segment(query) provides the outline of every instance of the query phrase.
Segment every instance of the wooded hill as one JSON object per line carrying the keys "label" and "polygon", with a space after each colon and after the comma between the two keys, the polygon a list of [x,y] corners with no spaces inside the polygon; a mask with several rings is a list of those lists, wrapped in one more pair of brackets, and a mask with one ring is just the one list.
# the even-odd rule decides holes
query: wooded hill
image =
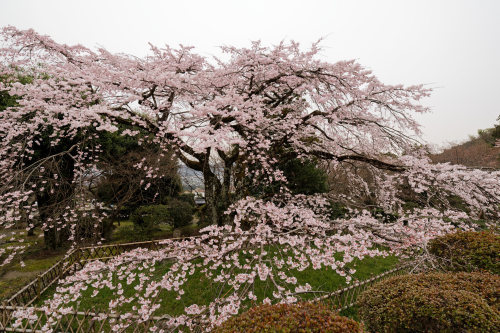
{"label": "wooded hill", "polygon": [[484,130],[479,130],[477,136],[472,136],[464,143],[453,145],[440,153],[431,155],[431,159],[435,162],[449,162],[453,164],[460,164],[471,167],[496,168],[500,168],[500,146],[495,146],[495,142],[500,139],[500,125],[498,125],[493,128]]}

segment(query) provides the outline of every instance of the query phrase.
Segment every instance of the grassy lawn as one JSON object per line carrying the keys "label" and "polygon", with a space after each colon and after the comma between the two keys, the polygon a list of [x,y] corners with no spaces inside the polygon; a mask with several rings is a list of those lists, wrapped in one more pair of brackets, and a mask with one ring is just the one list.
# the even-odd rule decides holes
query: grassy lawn
{"label": "grassy lawn", "polygon": [[[7,242],[0,245],[0,247],[5,248],[12,246],[24,246],[26,247],[21,256],[24,262],[24,266],[21,265],[18,260],[4,266],[0,267],[0,300],[5,299],[11,296],[36,277],[36,275],[42,273],[63,257],[65,250],[57,251],[49,251],[44,249],[43,242],[43,238],[39,237],[40,232],[36,232],[34,236],[26,237],[25,234],[18,234],[13,237],[9,237]],[[26,232],[23,230],[13,230],[16,232]],[[2,232],[10,234],[12,230]],[[23,238],[23,242],[19,241]]]}
{"label": "grassy lawn", "polygon": [[[28,242],[28,249],[23,257],[25,266],[21,267],[19,263],[6,266],[0,270],[0,299],[8,297],[28,283],[63,257],[65,251],[51,252],[43,249],[43,238],[33,237]],[[168,314],[175,315],[183,313],[185,307],[194,304],[207,304],[214,299],[232,291],[228,287],[221,289],[220,285],[210,281],[197,271],[182,288],[185,292],[181,300],[177,301],[173,292],[162,291],[158,297],[161,307],[154,315]],[[301,272],[295,271],[288,274],[297,277],[299,284],[309,283],[313,289],[331,292],[346,286],[345,278],[326,268],[315,270],[310,268]],[[352,279],[362,281],[392,268],[397,264],[398,260],[395,256],[367,258],[361,261],[357,260],[348,265],[357,269]],[[114,291],[107,288],[102,289],[97,296],[91,297],[93,290],[90,286],[78,301],[78,310],[89,310],[101,312],[107,311],[110,300],[117,298]],[[108,243],[119,243],[145,240],[143,235],[139,235],[134,231],[132,221],[122,221],[119,226],[115,221],[115,229]],[[261,281],[257,278],[252,290],[257,297],[259,302],[266,297],[272,298],[273,289],[269,280]],[[172,263],[166,262],[157,264],[154,272],[150,273],[153,280],[159,280],[169,269]],[[167,226],[161,227],[146,239],[158,239],[172,237],[172,229]],[[130,285],[124,284],[124,297],[132,297],[135,293],[134,288],[137,282]],[[55,291],[55,285],[45,293],[35,304],[42,305],[44,300],[49,299]],[[182,235],[186,235],[196,232],[196,225],[194,224],[180,230]],[[125,311],[130,310],[135,304],[126,304],[121,306],[120,310]],[[343,314],[356,318],[356,310],[348,310]],[[306,294],[306,298],[311,298],[320,295]],[[251,305],[248,300],[244,306]]]}
{"label": "grassy lawn", "polygon": [[2,269],[0,279],[0,300],[8,298],[18,291],[34,279],[37,275],[42,273],[48,269],[59,260],[63,258],[64,254],[52,254],[44,258],[33,258],[24,260],[25,266],[23,267],[18,263],[12,265],[8,265]]}
{"label": "grassy lawn", "polygon": [[[173,292],[162,291],[158,299],[161,306],[154,315],[170,314],[175,315],[182,314],[185,307],[194,304],[207,304],[215,298],[231,291],[229,286],[220,291],[220,285],[210,281],[197,271],[182,288],[185,292],[181,300],[177,301]],[[299,284],[309,283],[314,290],[333,291],[346,286],[345,278],[326,268],[315,270],[310,268],[300,272],[294,271],[292,275],[297,277]],[[366,258],[361,261],[352,262],[349,267],[355,267],[357,271],[353,276],[354,280],[364,280],[372,276],[377,275],[394,267],[399,262],[395,256],[384,257]],[[90,297],[94,289],[90,287],[82,293],[78,306],[79,310],[90,310],[102,312],[107,311],[110,300],[117,298],[114,291],[104,287],[96,297]],[[259,302],[266,297],[271,297],[273,289],[269,280],[261,281],[257,278],[253,291]],[[171,263],[167,262],[158,264],[151,275],[153,280],[159,280],[169,269]],[[123,296],[130,297],[134,295],[136,282],[129,285],[123,284],[124,291]],[[53,290],[48,290],[36,304],[42,305],[43,301],[51,297]],[[120,306],[120,311],[129,311],[136,303],[131,303]],[[310,298],[320,295],[305,294]],[[355,313],[346,313],[346,315],[355,316]],[[251,305],[248,300],[245,305]]]}
{"label": "grassy lawn", "polygon": [[[13,263],[0,267],[0,300],[7,299],[34,279],[37,274],[41,274],[62,258],[67,250],[65,248],[55,251],[45,250],[43,237],[40,237],[41,232],[37,229],[34,236],[27,237],[24,229],[15,230],[2,230],[1,232],[8,235],[8,240],[0,244],[0,248],[5,248],[11,246],[25,246],[26,248],[21,255],[23,259],[25,266],[21,266],[18,260]],[[120,223],[115,222],[115,228],[110,239],[105,244],[134,242],[148,240],[169,238],[173,236],[173,231],[171,227],[167,225],[161,225],[151,235],[146,235],[136,232],[131,221],[121,221]],[[196,225],[194,224],[179,229],[181,236],[187,236],[196,233],[198,229]],[[11,237],[12,231],[17,233]]]}

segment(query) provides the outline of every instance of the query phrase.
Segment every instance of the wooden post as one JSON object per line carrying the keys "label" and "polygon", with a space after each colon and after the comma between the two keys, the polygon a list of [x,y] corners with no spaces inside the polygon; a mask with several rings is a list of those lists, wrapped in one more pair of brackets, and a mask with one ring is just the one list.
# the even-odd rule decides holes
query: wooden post
{"label": "wooden post", "polygon": [[4,300],[2,303],[2,314],[1,319],[2,319],[0,328],[2,328],[2,329],[6,327],[7,323],[6,324],[7,318],[6,311],[7,311],[6,307],[6,303]]}
{"label": "wooden post", "polygon": [[[76,257],[75,262],[75,270],[81,268],[82,266],[81,261],[80,263],[81,254],[81,250],[79,247],[76,251],[75,256]],[[77,265],[78,263],[78,267]]]}
{"label": "wooden post", "polygon": [[41,286],[41,281],[40,276],[41,275],[37,274],[37,284],[36,288],[37,292],[37,298],[40,298],[41,291],[42,287]]}

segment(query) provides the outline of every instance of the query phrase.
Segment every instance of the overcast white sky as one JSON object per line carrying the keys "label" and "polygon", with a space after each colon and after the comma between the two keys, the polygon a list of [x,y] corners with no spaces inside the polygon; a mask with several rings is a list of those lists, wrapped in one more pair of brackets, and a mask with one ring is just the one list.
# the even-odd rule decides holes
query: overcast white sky
{"label": "overcast white sky", "polygon": [[159,46],[181,44],[195,46],[199,53],[206,55],[218,54],[217,46],[224,45],[248,46],[250,41],[259,39],[268,44],[274,44],[284,39],[293,39],[306,46],[324,36],[322,58],[333,62],[344,59],[355,59],[372,70],[384,82],[410,84],[425,83],[435,88],[434,95],[425,102],[432,107],[432,113],[418,118],[424,126],[424,140],[440,145],[465,139],[479,129],[492,127],[500,113],[500,0],[426,0],[302,1],[287,0],[215,1],[177,0],[173,1],[131,0],[108,1],[0,0],[0,26],[13,25],[19,28],[32,28],[41,33],[49,35],[57,41],[72,44],[79,43],[90,47],[103,46],[114,52],[124,52],[141,56],[148,52],[148,41]]}

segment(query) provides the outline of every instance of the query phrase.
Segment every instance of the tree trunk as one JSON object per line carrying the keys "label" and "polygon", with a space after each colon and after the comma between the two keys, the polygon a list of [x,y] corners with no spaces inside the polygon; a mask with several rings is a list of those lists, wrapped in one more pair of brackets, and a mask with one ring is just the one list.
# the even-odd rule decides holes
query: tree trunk
{"label": "tree trunk", "polygon": [[208,175],[204,176],[205,194],[205,198],[208,216],[212,224],[221,225],[221,221],[217,209],[217,205],[218,205],[216,192],[215,187],[215,180],[213,176]]}
{"label": "tree trunk", "polygon": [[221,226],[230,223],[230,216],[224,214],[227,210],[231,203],[230,189],[232,168],[238,157],[239,148],[236,146],[233,150],[230,155],[226,155],[223,151],[218,151],[219,156],[224,162],[224,166],[222,183],[214,172],[211,170],[209,161],[210,161],[211,148],[207,148],[205,153],[196,153],[192,150],[187,152],[199,160],[193,161],[180,154],[181,160],[189,167],[202,172],[203,176],[205,191],[205,197],[206,217],[211,224]]}
{"label": "tree trunk", "polygon": [[204,163],[203,171],[205,190],[205,196],[207,212],[212,224],[222,226],[229,223],[229,217],[225,213],[230,204],[229,192],[230,190],[230,166],[226,165],[224,169],[223,181],[222,185],[216,175],[210,170],[208,163]]}
{"label": "tree trunk", "polygon": [[[74,187],[72,183],[74,174],[74,162],[71,156],[64,154],[59,163],[60,176],[60,184],[52,194],[47,190],[42,193],[37,195],[37,199],[40,223],[43,225],[49,221],[49,218],[53,219],[64,213],[68,205],[68,201],[74,192]],[[63,225],[56,225],[52,224],[45,227],[44,234],[44,238],[45,246],[50,249],[58,249],[66,244],[70,235],[69,229]]]}
{"label": "tree trunk", "polygon": [[[69,236],[69,230],[63,226],[51,225],[47,225],[44,230],[44,237],[45,247],[49,249],[55,249],[63,247]],[[49,218],[54,218],[58,213],[58,203],[58,199],[62,198],[59,196],[51,196],[44,193],[44,194],[37,196],[38,207],[39,211],[40,220],[42,224],[47,222]]]}

